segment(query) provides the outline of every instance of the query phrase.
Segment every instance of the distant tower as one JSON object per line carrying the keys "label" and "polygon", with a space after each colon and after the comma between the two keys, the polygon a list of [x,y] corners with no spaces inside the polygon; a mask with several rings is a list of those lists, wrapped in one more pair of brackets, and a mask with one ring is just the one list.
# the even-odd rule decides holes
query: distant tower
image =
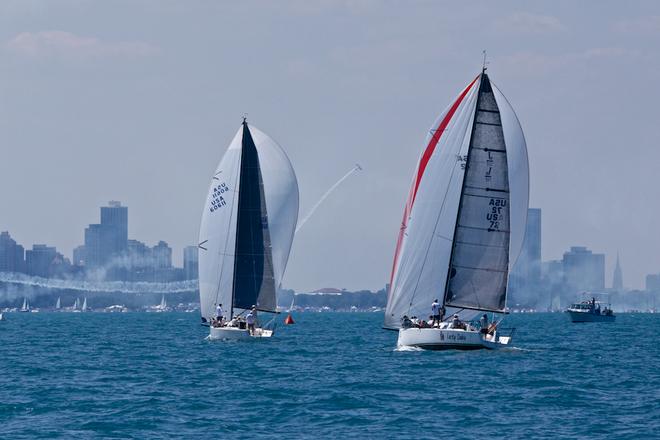
{"label": "distant tower", "polygon": [[616,264],[613,276],[613,282],[612,286],[613,290],[618,291],[622,291],[623,289],[623,283],[622,270],[620,264],[619,255],[617,251],[617,255]]}

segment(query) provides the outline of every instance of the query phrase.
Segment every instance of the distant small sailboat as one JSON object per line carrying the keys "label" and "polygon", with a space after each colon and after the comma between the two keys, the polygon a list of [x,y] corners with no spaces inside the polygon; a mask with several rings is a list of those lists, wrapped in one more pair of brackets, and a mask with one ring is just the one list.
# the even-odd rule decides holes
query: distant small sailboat
{"label": "distant small sailboat", "polygon": [[[511,334],[505,335],[497,320],[489,324],[488,315],[483,316],[479,327],[471,322],[480,312],[505,313],[508,274],[520,251],[524,235],[528,203],[528,167],[526,146],[522,130],[513,109],[500,91],[490,82],[485,66],[483,70],[459,95],[434,124],[428,135],[409,193],[397,242],[390,282],[384,328],[398,330],[398,346],[410,346],[428,349],[470,349],[503,347],[511,342]],[[429,323],[423,319],[431,313],[432,303],[436,317]],[[452,322],[444,321],[443,309]]]}
{"label": "distant small sailboat", "polygon": [[61,297],[58,297],[57,301],[56,302],[55,308],[56,310],[60,310],[61,308]]}
{"label": "distant small sailboat", "polygon": [[[202,217],[199,239],[199,284],[202,322],[210,324],[209,339],[231,339],[255,337],[271,337],[274,331],[257,323],[252,334],[248,329],[248,321],[254,319],[253,307],[258,311],[276,313],[276,293],[285,270],[297,222],[299,197],[296,177],[290,162],[283,149],[272,139],[254,127],[249,127],[245,119],[213,175]],[[219,303],[229,311],[228,320],[216,321],[216,307]]]}
{"label": "distant small sailboat", "polygon": [[71,309],[73,313],[74,312],[80,312],[80,303],[79,298],[76,298],[73,305]]}
{"label": "distant small sailboat", "polygon": [[87,312],[89,310],[87,304],[87,298],[85,297],[81,308],[81,312]]}
{"label": "distant small sailboat", "polygon": [[24,298],[24,300],[22,306],[19,311],[22,312],[30,312],[30,307],[29,302],[27,298]]}
{"label": "distant small sailboat", "polygon": [[168,310],[168,306],[164,295],[164,293],[161,298],[161,301],[159,305],[155,307],[156,312],[164,312]]}

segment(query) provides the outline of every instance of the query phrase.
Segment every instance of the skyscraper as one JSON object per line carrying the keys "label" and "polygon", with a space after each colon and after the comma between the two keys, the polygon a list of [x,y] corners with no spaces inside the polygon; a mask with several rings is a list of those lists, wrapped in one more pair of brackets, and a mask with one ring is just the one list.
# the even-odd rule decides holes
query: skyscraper
{"label": "skyscraper", "polygon": [[101,224],[104,230],[104,252],[108,257],[121,254],[126,251],[128,243],[128,208],[123,206],[117,201],[110,201],[108,207],[101,207]]}
{"label": "skyscraper", "polygon": [[198,278],[198,246],[188,246],[184,248],[183,262],[185,279],[190,280]]}
{"label": "skyscraper", "polygon": [[539,285],[541,277],[541,209],[535,208],[529,208],[528,213],[524,239],[522,249],[514,267],[512,276],[518,278],[523,285]]}
{"label": "skyscraper", "polygon": [[85,241],[84,250],[78,249],[79,254],[85,256],[85,265],[91,268],[100,267],[109,264],[113,258],[119,257],[126,253],[128,246],[128,207],[121,206],[121,202],[111,201],[107,207],[101,207],[101,224],[90,224],[85,230]]}
{"label": "skyscraper", "polygon": [[622,270],[620,265],[620,261],[618,251],[617,254],[616,265],[615,267],[613,277],[613,282],[612,286],[613,290],[618,291],[622,291],[623,289],[623,279]]}
{"label": "skyscraper", "polygon": [[531,208],[528,212],[524,239],[520,254],[509,276],[509,291],[512,304],[534,306],[538,301],[539,288],[541,283],[541,209]]}
{"label": "skyscraper", "polygon": [[51,270],[51,265],[55,262],[58,257],[58,254],[55,247],[47,246],[43,244],[35,244],[31,250],[26,251],[26,259],[27,273],[30,275],[42,277],[49,277]]}
{"label": "skyscraper", "polygon": [[24,248],[13,240],[8,232],[6,231],[0,233],[0,272],[25,272],[25,267]]}
{"label": "skyscraper", "polygon": [[603,290],[605,285],[604,280],[604,274],[605,258],[604,254],[595,254],[585,247],[579,246],[570,247],[570,251],[564,253],[562,263],[566,285],[570,292],[568,293],[576,293],[582,291],[586,291]]}

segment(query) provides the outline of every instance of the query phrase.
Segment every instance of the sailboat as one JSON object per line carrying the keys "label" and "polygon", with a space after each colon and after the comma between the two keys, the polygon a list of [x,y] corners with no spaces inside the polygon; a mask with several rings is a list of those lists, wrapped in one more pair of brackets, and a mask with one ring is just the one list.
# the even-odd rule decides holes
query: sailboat
{"label": "sailboat", "polygon": [[[508,334],[499,325],[506,308],[508,274],[522,247],[528,206],[529,178],[526,143],[520,124],[511,106],[498,88],[490,81],[484,65],[482,72],[475,77],[435,122],[428,135],[414,175],[396,245],[384,322],[384,328],[398,331],[398,347],[410,346],[427,349],[464,349],[499,348],[510,344],[512,331]],[[423,319],[431,314],[433,302],[437,302],[436,318],[429,323]],[[482,330],[473,320],[479,315],[487,323]]]}
{"label": "sailboat", "polygon": [[79,298],[76,298],[74,303],[72,307],[72,312],[80,312],[80,303]]}
{"label": "sailboat", "polygon": [[[274,330],[257,321],[254,331],[249,331],[245,322],[252,309],[261,312],[276,313],[276,292],[280,285],[288,259],[298,216],[299,193],[295,173],[285,152],[274,140],[248,123],[245,118],[214,173],[204,208],[199,235],[199,282],[202,322],[210,327],[209,339],[231,339],[255,337],[271,337]],[[222,320],[216,320],[216,307],[220,303],[226,315]]]}
{"label": "sailboat", "polygon": [[29,302],[25,296],[22,306],[19,311],[22,312],[30,312],[30,307]]}
{"label": "sailboat", "polygon": [[167,311],[167,307],[168,308],[166,300],[164,294],[163,294],[161,298],[161,301],[159,305],[157,306],[156,307],[156,311],[159,312],[163,312]]}
{"label": "sailboat", "polygon": [[56,310],[60,310],[61,308],[61,297],[58,297],[57,301],[56,302],[55,308]]}
{"label": "sailboat", "polygon": [[87,298],[85,297],[83,301],[82,307],[81,308],[81,312],[87,312],[88,310],[87,302]]}

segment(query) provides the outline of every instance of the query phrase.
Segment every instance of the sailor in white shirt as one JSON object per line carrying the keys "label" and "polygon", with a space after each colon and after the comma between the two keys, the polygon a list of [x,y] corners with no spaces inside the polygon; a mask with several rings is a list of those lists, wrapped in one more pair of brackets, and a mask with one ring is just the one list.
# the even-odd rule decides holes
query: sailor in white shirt
{"label": "sailor in white shirt", "polygon": [[218,304],[216,308],[216,318],[219,322],[220,321],[223,319],[223,311],[222,304]]}
{"label": "sailor in white shirt", "polygon": [[437,324],[435,323],[440,324],[441,320],[440,311],[440,305],[437,299],[435,299],[431,306],[432,310],[432,326],[436,325]]}
{"label": "sailor in white shirt", "polygon": [[248,329],[250,335],[253,335],[255,330],[256,316],[257,315],[252,312],[254,311],[250,311],[247,315],[246,317],[246,321]]}

